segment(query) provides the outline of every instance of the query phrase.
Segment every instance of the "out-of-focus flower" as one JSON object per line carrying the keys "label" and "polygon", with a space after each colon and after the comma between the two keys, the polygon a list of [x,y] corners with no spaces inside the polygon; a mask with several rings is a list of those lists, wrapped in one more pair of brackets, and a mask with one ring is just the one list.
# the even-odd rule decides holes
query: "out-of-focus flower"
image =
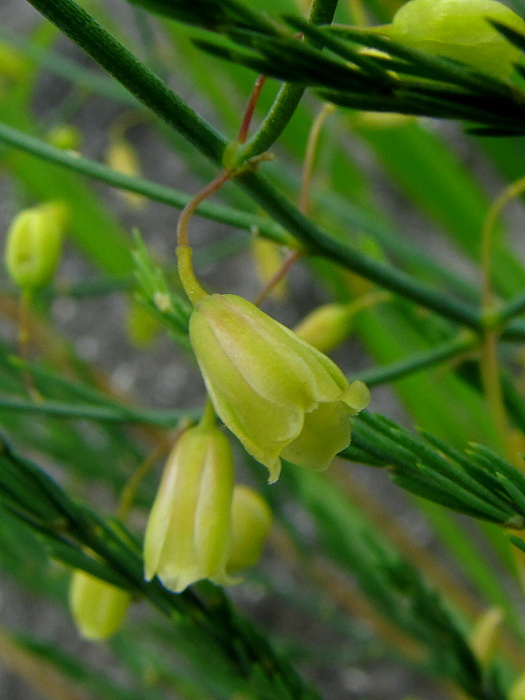
{"label": "out-of-focus flower", "polygon": [[75,570],[71,581],[69,599],[70,608],[75,622],[82,636],[87,639],[94,641],[107,639],[118,631],[122,624],[132,600],[132,596],[129,592],[96,578],[81,570]]}
{"label": "out-of-focus flower", "polygon": [[132,299],[128,306],[125,319],[127,333],[129,338],[134,345],[139,348],[144,348],[152,344],[157,336],[161,328],[160,323],[144,305],[139,302]]}
{"label": "out-of-focus flower", "polygon": [[[257,236],[253,238],[251,248],[256,271],[259,278],[264,285],[268,284],[282,267],[283,259],[279,246],[275,243],[269,240]],[[269,296],[278,301],[282,301],[286,298],[287,290],[287,284],[285,279],[281,279],[270,291]]]}
{"label": "out-of-focus flower", "polygon": [[[125,138],[120,137],[111,140],[105,154],[105,163],[110,167],[123,174],[137,177],[141,175],[141,167],[139,158],[136,150]],[[146,202],[146,198],[140,194],[121,189],[121,195],[130,205],[136,209],[142,209]]]}
{"label": "out-of-focus flower", "polygon": [[508,700],[525,700],[525,672],[522,672],[513,683],[511,686],[507,696]]}
{"label": "out-of-focus flower", "polygon": [[13,80],[23,79],[31,69],[31,63],[23,56],[21,52],[11,45],[5,42],[0,42],[0,76]]}
{"label": "out-of-focus flower", "polygon": [[46,135],[47,142],[59,149],[69,151],[76,151],[80,148],[82,141],[82,135],[78,128],[70,124],[58,124],[51,128]]}
{"label": "out-of-focus flower", "polygon": [[501,636],[501,629],[504,618],[503,612],[500,608],[492,607],[487,610],[476,620],[473,628],[469,636],[470,645],[481,666],[488,667],[497,651]]}
{"label": "out-of-focus flower", "polygon": [[349,334],[352,327],[352,320],[355,313],[354,303],[350,302],[345,304],[341,303],[335,303],[325,304],[315,309],[293,329],[296,334],[322,352],[328,352],[342,343]]}
{"label": "out-of-focus flower", "polygon": [[233,463],[230,445],[224,434],[216,427],[205,420],[199,425],[186,431],[179,439],[168,458],[158,493],[148,520],[144,545],[145,576],[148,581],[157,575],[165,587],[176,592],[181,592],[189,585],[201,579],[212,579],[221,583],[228,583],[225,568],[230,544],[231,508],[233,489]]}
{"label": "out-of-focus flower", "polygon": [[44,286],[50,282],[52,278],[61,255],[63,238],[68,215],[67,205],[59,201],[52,201],[41,205],[26,209],[19,213],[12,222],[8,230],[5,254],[5,262],[7,270],[13,281],[22,289],[31,290]]}

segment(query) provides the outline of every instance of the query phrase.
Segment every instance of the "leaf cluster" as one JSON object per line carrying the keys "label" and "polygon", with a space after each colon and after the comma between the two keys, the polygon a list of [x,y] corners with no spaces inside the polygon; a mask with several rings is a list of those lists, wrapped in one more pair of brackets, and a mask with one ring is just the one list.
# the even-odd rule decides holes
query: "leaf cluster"
{"label": "leaf cluster", "polygon": [[301,681],[287,661],[276,654],[265,637],[232,606],[221,589],[211,584],[201,584],[198,588],[199,595],[189,590],[175,595],[164,588],[157,579],[147,583],[144,579],[142,558],[139,545],[118,521],[107,522],[88,508],[71,500],[62,488],[34,463],[16,454],[6,442],[2,442],[0,457],[0,508],[29,527],[42,538],[51,557],[73,568],[81,569],[94,576],[145,598],[154,606],[173,620],[176,634],[180,636],[193,663],[208,668],[210,655],[215,656],[217,666],[211,676],[218,675],[222,686],[225,682],[232,684],[231,690],[250,689],[261,698],[317,700],[318,695]]}
{"label": "leaf cluster", "polygon": [[[322,99],[344,107],[356,109],[458,120],[465,123],[469,132],[481,135],[521,135],[525,133],[525,95],[522,90],[454,60],[430,55],[365,29],[349,26],[318,26],[296,16],[284,15],[282,19],[286,25],[308,39],[306,43],[284,27],[270,32],[264,27],[248,28],[240,22],[215,28],[225,36],[195,39],[196,45],[211,54],[280,80],[316,89]],[[494,26],[510,42],[522,49],[525,45],[525,35],[494,21]],[[525,73],[523,67],[517,64],[515,69],[522,77]]]}
{"label": "leaf cluster", "polygon": [[472,444],[465,454],[425,431],[421,431],[421,437],[414,435],[386,417],[363,412],[355,421],[352,445],[340,454],[344,457],[378,467],[388,467],[395,483],[410,492],[461,513],[509,528],[522,529],[525,525],[525,476],[513,466],[502,459],[484,446]]}

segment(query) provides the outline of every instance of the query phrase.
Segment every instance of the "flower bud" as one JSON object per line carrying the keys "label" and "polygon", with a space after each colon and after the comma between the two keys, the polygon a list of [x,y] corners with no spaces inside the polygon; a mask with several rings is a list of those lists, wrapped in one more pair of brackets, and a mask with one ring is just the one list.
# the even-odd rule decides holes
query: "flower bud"
{"label": "flower bud", "polygon": [[272,513],[267,503],[258,492],[246,486],[239,485],[234,487],[232,506],[232,529],[231,544],[226,566],[227,573],[233,576],[248,568],[255,566],[260,558],[265,540],[270,530],[272,521]]}
{"label": "flower bud", "polygon": [[59,149],[69,151],[77,151],[80,147],[82,140],[82,136],[78,128],[69,124],[59,124],[50,129],[47,134],[46,137],[47,142]]}
{"label": "flower bud", "polygon": [[507,25],[520,32],[525,32],[525,22],[515,13],[500,2],[493,0],[409,0],[395,15],[392,24],[374,29],[405,45],[433,54],[446,57],[469,64],[483,71],[500,78],[507,78],[513,70],[513,63],[519,60],[522,52],[506,40],[487,20],[492,19]]}
{"label": "flower bud", "polygon": [[[266,285],[271,281],[276,273],[281,269],[283,262],[283,257],[278,245],[271,241],[256,236],[252,242],[252,253],[257,274],[261,282]],[[282,279],[273,287],[269,295],[271,297],[277,301],[282,301],[286,298],[287,288],[286,280]]]}
{"label": "flower bud", "polygon": [[244,299],[234,295],[206,294],[195,279],[191,265],[191,248],[179,245],[177,250],[181,280],[195,308],[190,320],[190,339],[210,397],[218,415],[253,457],[269,469],[269,482],[275,482],[280,474],[281,457],[297,464],[317,470],[327,469],[334,456],[350,443],[349,414],[356,414],[369,404],[369,390],[361,381],[355,381],[350,385],[338,367],[328,358],[287,328]]}
{"label": "flower bud", "polygon": [[148,521],[144,544],[145,578],[150,581],[156,574],[165,587],[176,592],[181,592],[189,585],[201,579],[212,579],[223,584],[229,581],[225,569],[230,542],[232,496],[233,492],[233,462],[229,441],[217,427],[201,424],[184,432],[168,458],[161,484]]}
{"label": "flower bud", "polygon": [[0,76],[8,78],[10,80],[16,80],[25,77],[30,70],[30,63],[18,50],[9,44],[4,42],[0,42]]}
{"label": "flower bud", "polygon": [[499,644],[504,616],[501,609],[494,607],[488,609],[477,619],[469,637],[471,648],[479,663],[483,666],[488,666],[491,662]]}
{"label": "flower bud", "polygon": [[[141,175],[141,168],[139,159],[136,150],[128,141],[121,137],[117,139],[112,140],[105,154],[105,161],[108,166],[123,174],[136,177]],[[130,205],[136,209],[142,208],[146,201],[145,197],[139,194],[125,190],[121,190],[121,195]]]}
{"label": "flower bud", "polygon": [[507,700],[525,700],[525,672],[522,672],[512,684],[508,693]]}
{"label": "flower bud", "polygon": [[32,290],[48,284],[51,280],[60,258],[68,209],[64,203],[57,201],[53,201],[23,211],[16,216],[8,230],[5,254],[5,262],[7,270],[14,282],[23,289]]}
{"label": "flower bud", "polygon": [[115,634],[122,625],[133,596],[129,592],[96,578],[81,570],[75,570],[71,581],[69,599],[70,608],[75,622],[82,636],[87,639],[94,641],[106,639]]}
{"label": "flower bud", "polygon": [[355,311],[354,306],[351,302],[346,304],[336,303],[325,304],[314,310],[297,325],[294,330],[298,336],[322,352],[328,352],[342,343],[349,334],[352,327],[352,319]]}
{"label": "flower bud", "polygon": [[126,328],[128,337],[134,346],[138,348],[144,348],[152,344],[160,331],[161,325],[151,312],[141,303],[132,299],[127,309],[126,318]]}

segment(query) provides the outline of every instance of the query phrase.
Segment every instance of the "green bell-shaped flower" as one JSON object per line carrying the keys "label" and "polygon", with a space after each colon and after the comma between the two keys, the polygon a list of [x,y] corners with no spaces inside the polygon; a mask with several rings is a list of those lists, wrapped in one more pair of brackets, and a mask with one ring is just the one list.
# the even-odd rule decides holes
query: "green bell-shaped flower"
{"label": "green bell-shaped flower", "polygon": [[189,585],[201,579],[212,579],[221,583],[229,583],[225,568],[230,545],[231,509],[233,486],[233,462],[230,445],[225,435],[205,418],[201,424],[184,432],[168,458],[158,493],[148,520],[144,545],[145,578],[150,581],[156,574],[165,587],[176,592],[181,592]]}
{"label": "green bell-shaped flower", "polygon": [[360,380],[350,384],[336,365],[327,357],[245,299],[234,295],[206,294],[192,276],[189,247],[179,246],[179,269],[187,291],[195,307],[190,322],[190,339],[210,397],[218,415],[251,455],[268,468],[270,484],[278,479],[281,467],[281,457],[302,466],[318,470],[327,469],[335,455],[349,445],[351,436],[348,415],[355,415],[369,404],[369,390]]}

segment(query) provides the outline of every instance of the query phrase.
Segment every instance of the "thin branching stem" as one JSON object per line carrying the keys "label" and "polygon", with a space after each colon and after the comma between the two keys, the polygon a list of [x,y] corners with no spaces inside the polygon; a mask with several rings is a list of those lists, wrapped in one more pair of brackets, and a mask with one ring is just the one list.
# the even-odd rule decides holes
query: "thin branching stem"
{"label": "thin branching stem", "polygon": [[[170,90],[123,46],[72,0],[63,0],[59,3],[49,0],[28,0],[33,6],[54,23],[163,120],[181,133],[206,156],[219,165],[222,161],[226,140],[213,129]],[[325,257],[402,296],[466,327],[480,331],[482,326],[479,310],[419,283],[409,275],[391,266],[372,259],[360,251],[334,238],[321,230],[305,217],[261,174],[252,171],[239,175],[236,179],[271,216],[309,248],[309,252]],[[501,337],[511,340],[524,340],[525,328],[522,324],[507,329]]]}

